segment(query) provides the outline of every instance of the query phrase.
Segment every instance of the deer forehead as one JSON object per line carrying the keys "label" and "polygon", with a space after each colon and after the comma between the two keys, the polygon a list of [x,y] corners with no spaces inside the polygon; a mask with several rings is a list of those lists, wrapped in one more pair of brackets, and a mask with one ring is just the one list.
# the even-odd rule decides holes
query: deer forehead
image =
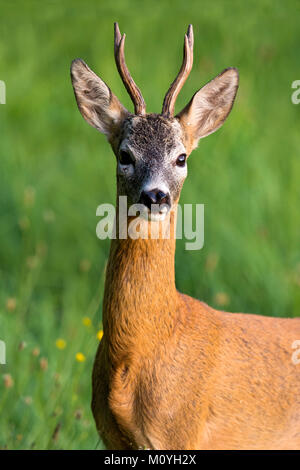
{"label": "deer forehead", "polygon": [[167,161],[173,158],[176,153],[185,153],[184,139],[182,129],[177,119],[173,118],[166,118],[161,115],[152,114],[148,114],[144,116],[131,116],[125,121],[119,147],[123,149],[127,148],[139,159],[146,161],[152,160]]}

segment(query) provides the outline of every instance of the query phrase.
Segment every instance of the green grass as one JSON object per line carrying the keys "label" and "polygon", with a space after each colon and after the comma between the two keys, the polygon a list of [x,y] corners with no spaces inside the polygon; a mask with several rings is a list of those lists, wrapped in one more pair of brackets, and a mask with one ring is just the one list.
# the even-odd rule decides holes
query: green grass
{"label": "green grass", "polygon": [[[100,327],[105,263],[108,255],[109,243],[96,238],[96,207],[103,202],[115,202],[115,161],[105,138],[84,123],[77,109],[69,77],[69,68],[72,58],[81,57],[109,84],[127,108],[132,108],[115,67],[113,55],[113,21],[119,21],[121,30],[127,33],[127,61],[133,76],[142,90],[150,112],[160,112],[164,94],[180,66],[183,35],[189,23],[193,22],[195,35],[195,64],[191,75],[179,97],[177,109],[183,107],[197,89],[227,66],[237,66],[240,73],[240,87],[233,111],[222,129],[202,142],[189,160],[189,176],[183,189],[181,203],[205,203],[205,246],[198,252],[184,250],[184,241],[178,241],[176,262],[177,284],[179,289],[218,308],[277,316],[296,316],[300,314],[300,224],[299,143],[300,107],[291,103],[291,83],[300,77],[300,36],[299,21],[300,5],[298,1],[261,0],[257,2],[195,0],[151,1],[126,0],[104,1],[0,1],[0,79],[5,81],[7,90],[6,105],[0,105],[0,338],[7,344],[7,365],[0,365],[0,447],[13,449],[46,448],[85,449],[100,448],[90,410],[92,364],[98,341],[96,334]],[[68,345],[60,351],[54,343],[62,337]],[[3,375],[13,378],[14,385],[7,389]],[[86,355],[86,362],[75,361],[77,351]],[[83,325],[82,320],[87,316],[93,323],[88,327]],[[48,368],[41,368],[41,358],[48,360]],[[40,355],[32,355],[37,347]],[[17,300],[14,308],[11,298]]]}

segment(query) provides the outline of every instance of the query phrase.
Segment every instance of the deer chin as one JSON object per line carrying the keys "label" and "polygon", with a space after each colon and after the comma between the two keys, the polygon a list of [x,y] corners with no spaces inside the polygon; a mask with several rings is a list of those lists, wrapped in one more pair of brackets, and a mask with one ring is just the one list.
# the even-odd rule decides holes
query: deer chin
{"label": "deer chin", "polygon": [[145,206],[145,210],[142,212],[140,216],[144,219],[152,222],[165,220],[166,217],[170,210],[170,207],[166,205],[162,205],[162,206],[154,210],[151,210]]}

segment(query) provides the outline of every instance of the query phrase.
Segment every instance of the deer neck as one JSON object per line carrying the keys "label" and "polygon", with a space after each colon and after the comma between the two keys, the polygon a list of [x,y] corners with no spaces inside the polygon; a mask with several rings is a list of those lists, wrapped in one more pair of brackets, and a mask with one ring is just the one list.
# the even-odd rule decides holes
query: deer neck
{"label": "deer neck", "polygon": [[[119,225],[126,223],[127,228],[134,221],[128,217],[122,221],[119,216],[119,207],[117,204],[116,223],[116,238],[112,240],[106,274],[103,310],[103,320],[104,332],[113,354],[117,355],[138,341],[145,342],[145,338],[154,336],[158,339],[171,333],[176,321],[176,315],[180,300],[175,285],[175,241],[176,209],[171,212],[170,217],[160,223],[159,238],[155,239],[149,237],[145,239],[120,238],[120,227],[123,234],[127,229]],[[148,236],[150,235],[149,229],[153,230],[152,223],[148,223]],[[159,222],[154,222],[157,228]],[[169,238],[165,237],[169,232]]]}

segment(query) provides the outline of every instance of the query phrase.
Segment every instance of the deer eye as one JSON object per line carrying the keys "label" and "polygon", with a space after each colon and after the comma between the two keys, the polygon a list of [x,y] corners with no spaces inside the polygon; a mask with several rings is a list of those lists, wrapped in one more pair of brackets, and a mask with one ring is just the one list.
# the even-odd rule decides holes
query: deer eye
{"label": "deer eye", "polygon": [[119,156],[119,160],[120,164],[125,165],[130,165],[130,164],[134,165],[134,161],[131,155],[127,152],[123,150],[121,150]]}
{"label": "deer eye", "polygon": [[178,156],[176,161],[176,165],[180,167],[184,167],[186,162],[186,158],[187,158],[186,154],[182,154]]}

